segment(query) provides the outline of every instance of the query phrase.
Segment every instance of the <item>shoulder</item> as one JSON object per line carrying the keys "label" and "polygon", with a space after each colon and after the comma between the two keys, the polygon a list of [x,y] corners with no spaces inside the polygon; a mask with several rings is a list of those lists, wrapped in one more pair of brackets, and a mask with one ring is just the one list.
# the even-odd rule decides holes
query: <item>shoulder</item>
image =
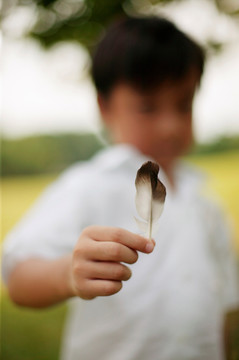
{"label": "shoulder", "polygon": [[[71,166],[62,173],[52,185],[49,189],[56,188],[71,192],[86,193],[100,187],[103,188],[107,185],[109,185],[117,180],[117,185],[120,186],[122,178],[128,178],[131,168],[132,170],[132,162],[134,165],[134,150],[127,146],[120,145],[122,146],[114,146],[103,149],[88,161],[76,163]],[[131,172],[135,175],[135,169]]]}

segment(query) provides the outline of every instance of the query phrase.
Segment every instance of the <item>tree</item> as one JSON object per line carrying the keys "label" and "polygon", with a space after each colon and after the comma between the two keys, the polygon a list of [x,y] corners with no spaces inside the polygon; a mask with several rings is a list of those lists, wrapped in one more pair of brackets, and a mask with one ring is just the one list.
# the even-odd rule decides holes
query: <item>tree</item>
{"label": "tree", "polygon": [[[80,43],[91,51],[97,41],[99,35],[104,29],[108,25],[114,20],[127,14],[138,15],[146,12],[159,4],[182,1],[184,0],[66,0],[6,0],[3,3],[2,13],[5,17],[14,7],[21,6],[25,6],[32,7],[36,20],[28,34],[40,41],[45,47],[49,47],[60,41],[75,41]],[[224,13],[228,14],[234,19],[239,20],[239,5],[238,0],[207,0],[213,1],[219,10]],[[213,46],[217,46],[221,44],[210,44]]]}

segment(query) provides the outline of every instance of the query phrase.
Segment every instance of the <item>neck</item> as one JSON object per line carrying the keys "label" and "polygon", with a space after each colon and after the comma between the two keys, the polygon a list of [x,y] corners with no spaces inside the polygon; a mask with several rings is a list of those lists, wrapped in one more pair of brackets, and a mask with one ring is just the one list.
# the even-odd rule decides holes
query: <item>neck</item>
{"label": "neck", "polygon": [[173,168],[174,170],[174,164],[166,165],[161,164],[161,166],[173,190],[175,189],[175,182],[174,173]]}

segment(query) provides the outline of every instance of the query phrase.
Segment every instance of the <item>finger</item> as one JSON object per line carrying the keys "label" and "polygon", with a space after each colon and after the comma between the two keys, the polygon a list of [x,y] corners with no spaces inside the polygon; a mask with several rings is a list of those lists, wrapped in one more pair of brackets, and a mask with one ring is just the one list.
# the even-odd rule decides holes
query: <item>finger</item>
{"label": "finger", "polygon": [[122,264],[113,262],[90,262],[88,266],[86,267],[85,271],[89,279],[99,279],[110,280],[125,281],[130,279],[131,275],[132,274],[130,269],[126,266]]}
{"label": "finger", "polygon": [[84,286],[85,290],[84,289],[85,297],[83,293],[82,297],[87,299],[91,299],[98,296],[109,296],[115,294],[121,290],[122,286],[122,282],[118,281],[108,280],[86,280],[85,287]]}
{"label": "finger", "polygon": [[124,229],[112,227],[94,226],[90,226],[84,230],[85,234],[97,241],[101,241],[112,242],[120,243],[130,248],[141,252],[148,253],[152,252],[155,245],[153,241],[145,238],[137,234],[131,232]]}
{"label": "finger", "polygon": [[84,256],[90,260],[100,261],[113,262],[123,262],[125,263],[132,264],[136,262],[138,258],[138,255],[136,251],[126,246],[116,242],[102,241],[91,241],[88,245],[87,252],[88,253]]}

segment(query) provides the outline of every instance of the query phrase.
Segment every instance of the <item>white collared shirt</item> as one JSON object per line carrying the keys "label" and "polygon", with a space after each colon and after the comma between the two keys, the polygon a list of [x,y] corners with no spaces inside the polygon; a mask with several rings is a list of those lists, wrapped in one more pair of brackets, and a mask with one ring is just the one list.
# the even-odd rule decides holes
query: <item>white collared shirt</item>
{"label": "white collared shirt", "polygon": [[[140,254],[138,262],[131,266],[133,274],[132,278],[124,284],[123,288],[119,293],[109,297],[99,297],[89,302],[76,298],[69,301],[70,313],[63,342],[62,359],[67,360],[217,360],[223,359],[222,340],[223,315],[228,309],[238,306],[239,294],[235,264],[230,248],[230,239],[219,210],[211,203],[199,195],[201,180],[196,172],[187,167],[180,165],[175,170],[176,190],[172,191],[164,173],[160,170],[159,176],[168,189],[164,211],[159,221],[158,230],[154,237],[156,246],[152,254]],[[39,257],[54,259],[72,251],[82,230],[89,225],[117,226],[135,232],[139,232],[134,219],[136,212],[134,203],[135,191],[134,181],[137,170],[147,158],[128,145],[117,145],[101,152],[88,162],[75,165],[65,172],[56,182],[49,186],[31,210],[7,237],[3,250],[3,274],[6,280],[10,272],[18,262],[31,257]]]}

